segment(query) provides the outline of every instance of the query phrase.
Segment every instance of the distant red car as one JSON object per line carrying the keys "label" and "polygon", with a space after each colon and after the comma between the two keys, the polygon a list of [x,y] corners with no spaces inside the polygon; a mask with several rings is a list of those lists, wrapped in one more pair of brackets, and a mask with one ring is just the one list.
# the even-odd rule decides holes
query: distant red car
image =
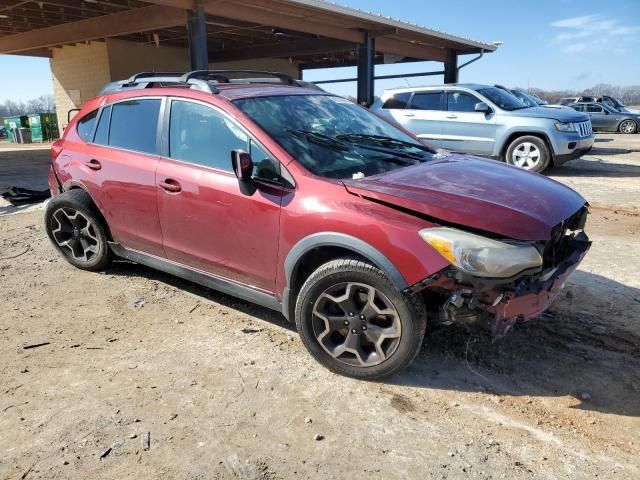
{"label": "distant red car", "polygon": [[141,74],[109,87],[108,92],[86,103],[54,146],[49,182],[53,196],[45,211],[46,230],[58,251],[72,264],[84,270],[103,270],[115,256],[127,258],[279,311],[296,325],[306,347],[315,358],[335,372],[363,379],[382,378],[408,365],[420,350],[428,320],[454,322],[482,318],[489,320],[495,334],[502,334],[518,319],[531,319],[547,308],[591,245],[583,231],[587,212],[585,200],[570,188],[542,176],[487,160],[439,151],[349,100],[300,85],[287,75],[261,72],[267,78],[230,80],[229,75],[243,72],[203,71],[163,77]]}

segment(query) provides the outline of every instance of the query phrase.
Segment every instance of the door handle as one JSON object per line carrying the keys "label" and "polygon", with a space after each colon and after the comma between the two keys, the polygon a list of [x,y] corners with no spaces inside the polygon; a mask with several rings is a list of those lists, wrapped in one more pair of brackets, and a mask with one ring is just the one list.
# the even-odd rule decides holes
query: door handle
{"label": "door handle", "polygon": [[449,119],[454,119],[458,118],[457,115],[449,115],[445,117]]}
{"label": "door handle", "polygon": [[180,183],[174,180],[169,178],[164,180],[159,183],[159,186],[168,192],[175,193],[179,192],[181,191],[181,187]]}
{"label": "door handle", "polygon": [[415,117],[415,114],[411,113],[405,113],[404,116],[407,117]]}
{"label": "door handle", "polygon": [[101,163],[97,160],[96,159],[92,159],[84,163],[89,168],[96,171],[101,169],[102,167]]}

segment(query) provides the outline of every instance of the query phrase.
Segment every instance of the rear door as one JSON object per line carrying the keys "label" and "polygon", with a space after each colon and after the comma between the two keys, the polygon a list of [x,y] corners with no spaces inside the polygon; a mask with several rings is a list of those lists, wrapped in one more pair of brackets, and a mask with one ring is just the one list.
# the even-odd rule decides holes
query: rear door
{"label": "rear door", "polygon": [[442,147],[443,122],[445,114],[443,110],[442,95],[442,91],[420,91],[414,93],[407,108],[403,113],[403,121],[402,125],[420,138],[424,139],[436,147]]}
{"label": "rear door", "polygon": [[[279,182],[280,164],[225,112],[211,105],[185,99],[172,99],[166,110],[167,114],[164,125],[167,136],[156,178],[159,215],[163,234],[163,244],[168,258],[187,266],[269,292],[275,291],[275,283],[281,199],[286,190]],[[256,175],[262,179],[247,185],[240,183],[231,169],[231,152],[235,149],[249,150],[253,157]]]}
{"label": "rear door", "polygon": [[394,93],[378,106],[377,104],[372,105],[372,110],[377,110],[378,113],[406,128],[406,123],[405,112],[413,92],[398,92]]}
{"label": "rear door", "polygon": [[[70,154],[79,171],[73,176],[82,182],[99,205],[114,238],[126,247],[164,257],[156,200],[156,186],[155,177],[159,159],[157,140],[159,117],[163,99],[146,97],[126,100],[111,104],[91,113],[78,122],[77,133],[87,143]],[[91,117],[97,125],[93,128]]]}
{"label": "rear door", "polygon": [[475,105],[483,100],[468,92],[454,90],[445,92],[447,109],[443,124],[443,148],[453,151],[483,155],[491,155],[494,150],[496,127],[496,112],[494,111],[488,113],[475,111]]}

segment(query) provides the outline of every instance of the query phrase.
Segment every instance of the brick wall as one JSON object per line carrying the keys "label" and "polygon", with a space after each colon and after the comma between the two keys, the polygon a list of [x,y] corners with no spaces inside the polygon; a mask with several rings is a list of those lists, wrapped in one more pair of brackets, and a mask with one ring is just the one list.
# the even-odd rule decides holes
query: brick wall
{"label": "brick wall", "polygon": [[112,80],[125,79],[136,73],[144,71],[188,71],[190,67],[190,59],[188,50],[176,47],[157,47],[153,44],[143,44],[114,39],[106,39],[108,54],[109,67]]}
{"label": "brick wall", "polygon": [[50,63],[52,75],[54,96],[58,118],[58,124],[61,129],[67,124],[67,116],[69,109],[80,108],[83,102],[95,96],[103,85],[111,81],[107,52],[107,46],[105,42],[91,42],[87,44],[79,44],[72,46],[65,46],[58,48],[53,48]]}
{"label": "brick wall", "polygon": [[[113,39],[103,40],[52,49],[52,57],[50,61],[55,102],[58,116],[58,124],[61,130],[66,126],[68,111],[74,108],[80,108],[83,102],[94,97],[106,83],[127,78],[135,73],[143,71],[189,71],[190,63],[188,50],[175,47],[157,47],[153,44],[142,44]],[[210,64],[209,69],[228,68],[253,69],[281,71],[297,77],[298,65],[282,59],[258,59],[241,61]]]}

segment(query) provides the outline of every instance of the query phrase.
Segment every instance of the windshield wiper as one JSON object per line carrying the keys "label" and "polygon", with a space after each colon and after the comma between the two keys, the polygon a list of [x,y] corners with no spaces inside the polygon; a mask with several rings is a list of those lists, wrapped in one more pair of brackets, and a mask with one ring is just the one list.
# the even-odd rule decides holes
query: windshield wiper
{"label": "windshield wiper", "polygon": [[325,146],[332,147],[337,150],[346,151],[351,149],[344,143],[326,135],[316,132],[308,130],[300,129],[287,129],[286,131],[298,136],[303,136],[307,138],[315,143]]}
{"label": "windshield wiper", "polygon": [[[425,156],[420,153],[415,153],[404,150],[397,150],[397,147],[408,147],[417,149],[430,154],[433,154],[432,150],[428,147],[397,139],[380,135],[364,134],[358,134],[352,133],[338,135],[336,139],[347,141],[356,144],[360,147],[379,152],[391,154],[421,161],[426,161]],[[368,145],[373,144],[374,146]]]}
{"label": "windshield wiper", "polygon": [[369,134],[348,133],[336,136],[339,139],[352,140],[363,140],[370,141],[382,144],[393,145],[399,145],[414,148],[433,153],[431,149],[425,145],[401,140],[396,138],[381,135]]}
{"label": "windshield wiper", "polygon": [[[425,161],[424,157],[420,155],[388,148],[376,147],[362,144],[357,142],[357,146],[364,149],[385,154],[385,156],[375,157],[378,160],[382,160],[402,165],[410,165],[415,164],[415,160]],[[343,151],[350,151],[352,149],[344,142],[348,140],[344,135],[340,135],[335,138],[329,136],[321,133],[302,129],[287,129],[287,131],[295,135],[304,136],[315,143]],[[399,159],[393,157],[398,157],[405,158],[409,160],[414,160],[414,162]],[[408,141],[407,144],[412,145]]]}

